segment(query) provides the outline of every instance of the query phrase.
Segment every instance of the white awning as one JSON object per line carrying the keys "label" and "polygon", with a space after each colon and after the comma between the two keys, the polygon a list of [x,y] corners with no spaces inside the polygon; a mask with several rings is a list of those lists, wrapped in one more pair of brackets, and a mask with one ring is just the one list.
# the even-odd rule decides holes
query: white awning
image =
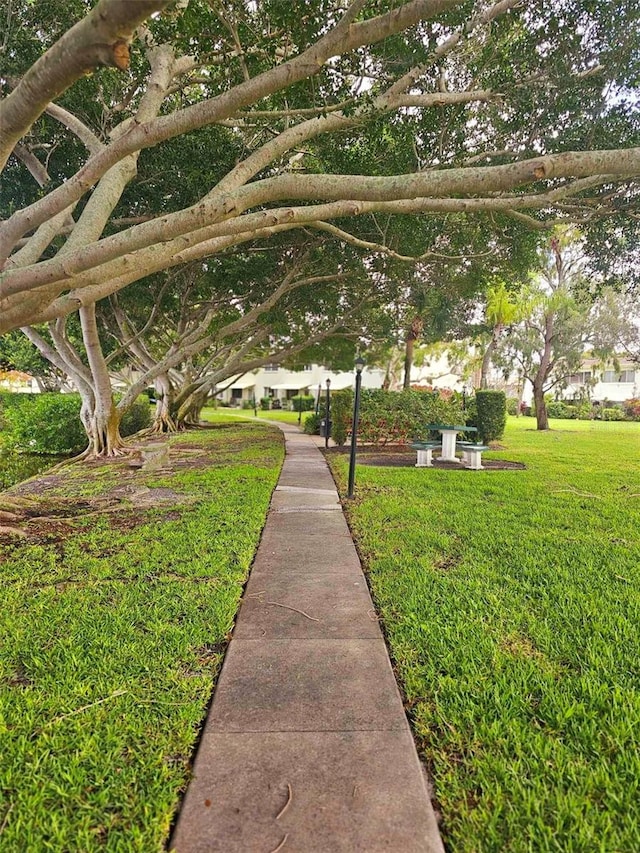
{"label": "white awning", "polygon": [[244,389],[254,387],[256,383],[256,376],[253,374],[248,374],[238,378],[230,384],[226,383],[220,383],[230,388]]}
{"label": "white awning", "polygon": [[296,384],[290,383],[281,383],[269,386],[272,390],[301,390],[310,387],[308,383],[306,384],[301,382]]}
{"label": "white awning", "polygon": [[345,390],[354,386],[355,381],[354,377],[350,375],[351,376],[331,378],[330,390],[334,391]]}

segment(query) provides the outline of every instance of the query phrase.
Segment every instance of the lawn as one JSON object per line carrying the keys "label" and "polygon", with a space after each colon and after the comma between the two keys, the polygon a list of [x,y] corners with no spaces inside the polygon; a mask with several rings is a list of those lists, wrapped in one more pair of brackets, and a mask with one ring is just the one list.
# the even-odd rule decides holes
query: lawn
{"label": "lawn", "polygon": [[0,851],[19,851],[161,851],[166,842],[174,812],[188,780],[189,764],[283,458],[282,435],[261,425],[225,420],[216,428],[172,437],[171,468],[154,473],[130,470],[125,463],[69,467],[47,477],[47,488],[29,496],[29,483],[17,488],[31,518],[23,526],[26,539],[0,538],[0,572],[3,596],[0,616]]}
{"label": "lawn", "polygon": [[[501,451],[487,455],[526,463],[526,470],[462,471],[357,466],[356,498],[346,509],[383,623],[421,754],[433,775],[445,842],[454,853],[542,851],[627,853],[640,848],[640,424],[557,421],[549,433],[534,432],[532,419],[510,419]],[[348,460],[334,455],[332,463],[343,492]]]}
{"label": "lawn", "polygon": [[[253,409],[245,410],[224,407],[220,407],[216,409],[204,409],[201,416],[204,421],[211,421],[216,418],[254,419]],[[265,411],[258,409],[257,412],[258,419],[282,422],[294,424],[298,424],[298,413],[294,412],[278,410],[271,410]],[[302,412],[302,424],[306,418],[311,412]]]}

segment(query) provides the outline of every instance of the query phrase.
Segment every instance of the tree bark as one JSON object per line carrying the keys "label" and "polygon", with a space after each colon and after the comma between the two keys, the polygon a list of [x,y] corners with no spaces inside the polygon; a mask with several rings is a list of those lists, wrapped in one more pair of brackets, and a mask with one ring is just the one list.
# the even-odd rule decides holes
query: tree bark
{"label": "tree bark", "polygon": [[160,434],[176,432],[178,427],[173,415],[174,401],[174,389],[168,374],[163,374],[155,379],[154,385],[157,399],[154,420],[152,428],[153,432]]}
{"label": "tree bark", "polygon": [[202,410],[206,402],[209,393],[208,386],[193,393],[179,409],[176,416],[177,425],[179,429],[197,425],[200,420]]}
{"label": "tree bark", "polygon": [[533,380],[534,396],[536,411],[537,430],[548,430],[549,426],[547,412],[544,397],[544,387],[547,380],[552,369],[552,360],[554,329],[554,320],[552,312],[548,312],[545,318],[544,333],[545,331],[544,343],[544,347],[539,367]]}
{"label": "tree bark", "polygon": [[84,346],[92,376],[94,401],[93,410],[85,413],[85,427],[88,431],[88,436],[90,444],[89,451],[91,455],[112,457],[122,454],[124,446],[119,430],[121,415],[114,404],[109,373],[100,344],[96,320],[95,303],[80,309],[80,316]]}
{"label": "tree bark", "polygon": [[413,364],[414,348],[415,339],[409,336],[408,336],[405,343],[404,369],[403,376],[403,390],[407,390],[410,389],[411,383],[411,369]]}
{"label": "tree bark", "polygon": [[424,324],[420,316],[415,316],[407,333],[405,344],[404,369],[403,382],[403,389],[408,390],[411,386],[411,370],[413,365],[415,342],[419,338],[423,330]]}
{"label": "tree bark", "polygon": [[546,405],[544,397],[544,391],[542,382],[536,377],[533,384],[536,415],[537,430],[548,430],[549,426]]}
{"label": "tree bark", "polygon": [[489,387],[488,378],[493,354],[496,350],[503,327],[502,325],[497,325],[492,330],[491,339],[484,353],[481,368],[480,388],[484,390]]}
{"label": "tree bark", "polygon": [[130,62],[128,44],[137,26],[152,14],[168,5],[169,0],[138,0],[134,3],[123,0],[100,0],[97,6],[69,30],[30,68],[16,87],[0,104],[0,170],[4,166],[15,144],[29,129],[50,103],[78,79],[98,66],[110,66],[125,70]]}

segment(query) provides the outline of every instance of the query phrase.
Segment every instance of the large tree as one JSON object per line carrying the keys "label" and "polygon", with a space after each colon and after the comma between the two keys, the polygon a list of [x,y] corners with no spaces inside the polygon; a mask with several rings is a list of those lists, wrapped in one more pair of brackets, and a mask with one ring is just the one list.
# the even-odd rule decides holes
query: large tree
{"label": "large tree", "polygon": [[531,382],[538,430],[548,430],[549,426],[545,394],[566,383],[570,375],[578,370],[584,358],[587,346],[593,346],[598,339],[602,354],[612,352],[615,341],[606,339],[605,329],[601,327],[597,336],[598,325],[597,318],[601,303],[589,296],[589,282],[595,278],[579,236],[573,229],[556,232],[541,254],[538,269],[532,273],[532,281],[527,293],[522,295],[518,308],[519,318],[497,349],[498,356],[506,372],[517,364],[523,378]]}
{"label": "large tree", "polygon": [[[610,2],[460,2],[456,0],[354,0],[345,6],[335,0],[310,0],[305,6],[220,0],[182,2],[102,0],[93,5],[84,0],[13,0],[6,18],[2,82],[9,93],[0,104],[0,162],[7,162],[0,201],[6,218],[0,227],[0,332],[79,314],[94,400],[90,426],[100,447],[110,445],[115,416],[96,315],[96,302],[158,272],[301,228],[322,229],[338,219],[343,242],[368,242],[370,251],[416,254],[415,247],[389,247],[370,214],[438,216],[443,234],[453,213],[460,229],[482,217],[488,233],[507,218],[536,228],[558,218],[581,219],[585,227],[613,211],[618,218],[633,212],[640,165],[637,106],[631,94],[638,81],[637,8]],[[390,139],[398,154],[388,161],[384,144],[376,157],[373,141]],[[79,23],[65,32],[60,25],[72,13]],[[420,253],[426,262],[435,249],[431,242]],[[358,233],[347,223],[361,217]]]}

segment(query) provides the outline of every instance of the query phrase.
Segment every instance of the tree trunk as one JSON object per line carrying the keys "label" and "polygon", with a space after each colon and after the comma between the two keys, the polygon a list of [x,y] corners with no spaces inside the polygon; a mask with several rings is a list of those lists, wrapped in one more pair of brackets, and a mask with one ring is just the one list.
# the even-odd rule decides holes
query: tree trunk
{"label": "tree trunk", "polygon": [[88,434],[90,443],[89,454],[95,456],[113,457],[123,455],[126,451],[126,446],[120,434],[119,428],[121,418],[110,395],[108,400],[97,400],[96,408],[90,416],[88,422]]}
{"label": "tree trunk", "polygon": [[534,398],[536,414],[537,430],[549,430],[548,418],[542,383],[534,381],[533,387],[534,391]]}
{"label": "tree trunk", "polygon": [[403,389],[406,390],[411,387],[411,369],[413,364],[414,346],[414,338],[407,337],[405,345],[404,369],[403,380]]}
{"label": "tree trunk", "polygon": [[125,446],[119,431],[121,415],[117,410],[113,399],[110,378],[99,340],[96,319],[95,302],[79,309],[84,344],[93,381],[94,404],[91,413],[86,413],[85,429],[88,425],[89,455],[110,457],[121,455]]}
{"label": "tree trunk", "polygon": [[176,432],[178,428],[175,420],[173,416],[174,398],[174,390],[168,375],[164,374],[156,378],[154,385],[157,399],[154,420],[152,427],[152,431],[156,433],[167,433]]}
{"label": "tree trunk", "polygon": [[183,429],[190,425],[195,425],[199,424],[201,412],[206,402],[209,391],[208,387],[194,391],[180,407],[176,415],[177,424],[179,429]]}
{"label": "tree trunk", "polygon": [[421,336],[424,325],[422,319],[417,315],[413,320],[406,336],[405,349],[403,387],[404,391],[411,388],[411,369],[413,365],[414,351],[415,341]]}
{"label": "tree trunk", "polygon": [[537,430],[548,430],[549,426],[546,405],[544,399],[544,387],[548,377],[552,370],[552,357],[554,333],[554,319],[553,312],[549,311],[545,316],[544,329],[545,336],[544,341],[544,347],[538,369],[533,381],[534,397],[536,409]]}
{"label": "tree trunk", "polygon": [[492,330],[491,339],[487,347],[483,356],[481,368],[480,387],[482,390],[486,390],[489,386],[488,379],[489,372],[491,367],[492,357],[497,347],[502,330],[502,325],[496,325]]}

